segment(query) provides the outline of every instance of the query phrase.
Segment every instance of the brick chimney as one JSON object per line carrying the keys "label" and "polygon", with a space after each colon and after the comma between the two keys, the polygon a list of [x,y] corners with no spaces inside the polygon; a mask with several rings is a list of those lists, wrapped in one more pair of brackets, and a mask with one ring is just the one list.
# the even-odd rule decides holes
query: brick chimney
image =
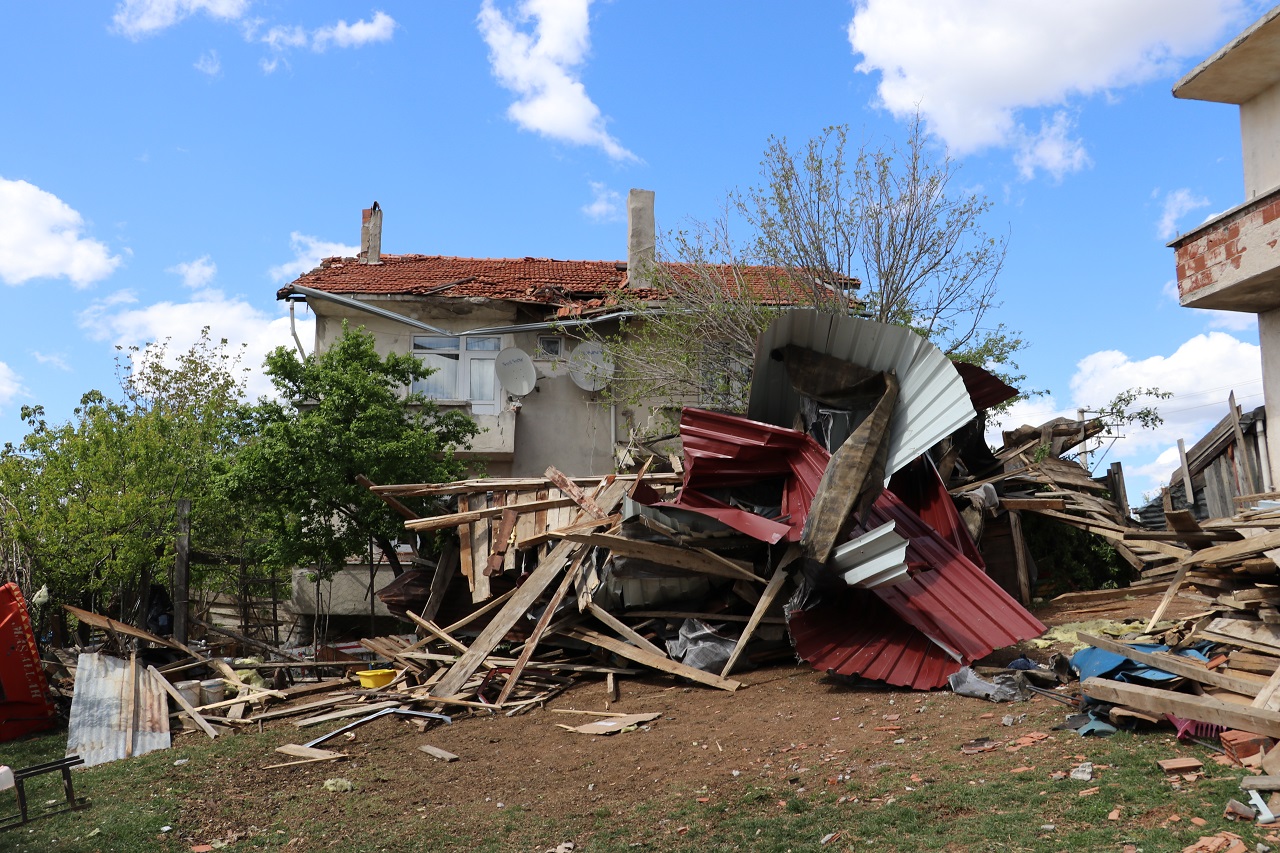
{"label": "brick chimney", "polygon": [[382,213],[379,203],[374,201],[371,208],[362,210],[361,241],[361,247],[358,259],[360,263],[369,264],[380,264],[382,224]]}
{"label": "brick chimney", "polygon": [[628,213],[628,253],[627,257],[628,287],[639,288],[650,286],[650,269],[655,261],[656,226],[655,221],[655,191],[632,188],[629,192],[627,209]]}

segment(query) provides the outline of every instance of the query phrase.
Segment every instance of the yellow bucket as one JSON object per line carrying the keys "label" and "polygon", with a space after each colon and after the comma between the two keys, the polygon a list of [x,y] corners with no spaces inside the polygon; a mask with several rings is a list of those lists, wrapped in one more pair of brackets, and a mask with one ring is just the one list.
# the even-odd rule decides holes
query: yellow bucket
{"label": "yellow bucket", "polygon": [[396,672],[392,669],[379,669],[373,670],[358,671],[356,674],[359,678],[362,688],[369,689],[374,689],[382,687],[388,684],[394,679]]}

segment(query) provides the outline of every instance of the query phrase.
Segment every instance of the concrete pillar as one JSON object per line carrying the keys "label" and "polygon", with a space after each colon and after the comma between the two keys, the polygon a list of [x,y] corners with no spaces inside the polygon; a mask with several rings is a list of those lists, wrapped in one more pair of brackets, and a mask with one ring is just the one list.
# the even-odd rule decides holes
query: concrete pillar
{"label": "concrete pillar", "polygon": [[632,188],[629,192],[628,201],[628,287],[649,287],[649,268],[656,260],[655,191]]}
{"label": "concrete pillar", "polygon": [[[1258,314],[1259,340],[1261,352],[1264,402],[1269,417],[1275,413],[1280,413],[1280,308]],[[1280,482],[1276,466],[1280,459],[1280,429],[1271,428],[1266,430],[1267,455],[1270,467],[1270,481],[1274,484]]]}

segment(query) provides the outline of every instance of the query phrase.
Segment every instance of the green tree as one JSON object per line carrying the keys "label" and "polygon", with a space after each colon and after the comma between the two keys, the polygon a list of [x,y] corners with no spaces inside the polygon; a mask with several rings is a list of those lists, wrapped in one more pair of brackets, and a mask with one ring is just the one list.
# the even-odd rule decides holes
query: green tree
{"label": "green tree", "polygon": [[387,557],[397,576],[401,570],[393,543],[404,535],[403,520],[356,480],[361,474],[378,483],[439,482],[460,478],[466,467],[455,455],[479,431],[472,418],[459,412],[441,411],[423,395],[403,393],[413,380],[428,375],[430,371],[414,356],[392,353],[383,358],[375,351],[373,335],[346,328],[329,349],[302,359],[292,350],[281,347],[267,356],[266,369],[281,399],[263,400],[244,410],[245,432],[254,436],[241,450],[227,478],[228,492],[235,500],[256,506],[267,533],[257,557],[277,566],[314,565],[323,572],[336,570],[349,557],[366,552],[371,537]]}
{"label": "green tree", "polygon": [[85,393],[68,423],[49,425],[40,406],[26,407],[21,411],[30,431],[19,446],[7,445],[0,453],[0,526],[6,575],[19,579],[28,590],[48,584],[53,601],[87,604],[118,597],[123,607],[136,603],[174,543],[176,499],[191,498],[196,532],[204,531],[209,547],[220,547],[232,511],[214,486],[238,440],[236,412],[244,381],[239,356],[222,341],[214,344],[206,330],[189,350],[171,357],[167,342],[125,349],[117,359],[120,399],[113,399],[96,390]]}

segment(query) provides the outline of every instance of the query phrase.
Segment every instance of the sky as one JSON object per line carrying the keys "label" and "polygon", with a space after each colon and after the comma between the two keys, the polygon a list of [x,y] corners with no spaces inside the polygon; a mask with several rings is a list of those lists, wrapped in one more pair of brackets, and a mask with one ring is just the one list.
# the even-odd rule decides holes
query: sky
{"label": "sky", "polygon": [[[1,7],[0,93],[5,103],[0,165],[0,442],[22,440],[21,407],[41,404],[52,421],[66,420],[86,390],[116,391],[116,348],[162,340],[184,350],[203,328],[244,348],[247,365],[290,340],[288,313],[274,292],[326,256],[356,252],[361,209],[377,199],[384,211],[383,251],[481,257],[626,258],[625,196],[631,186],[654,190],[660,231],[715,219],[728,192],[758,183],[760,158],[772,135],[799,144],[837,123],[873,146],[902,140],[918,109],[933,153],[956,160],[958,185],[991,200],[982,227],[1010,241],[994,318],[1028,342],[1018,359],[1027,389],[1047,392],[1015,406],[1006,426],[1099,407],[1125,388],[1156,386],[1174,395],[1159,403],[1165,425],[1127,436],[1093,455],[1102,465],[1123,462],[1131,498],[1169,482],[1180,436],[1190,445],[1226,413],[1231,390],[1246,411],[1262,404],[1256,319],[1178,306],[1171,238],[1244,201],[1237,107],[1173,99],[1171,85],[1271,6],[1249,0],[966,0],[824,0],[782,4],[752,0],[505,0],[365,3],[316,0],[125,0],[76,4],[12,3]],[[249,393],[267,393],[270,384],[255,369]],[[297,331],[309,345],[314,328],[304,310]]]}

